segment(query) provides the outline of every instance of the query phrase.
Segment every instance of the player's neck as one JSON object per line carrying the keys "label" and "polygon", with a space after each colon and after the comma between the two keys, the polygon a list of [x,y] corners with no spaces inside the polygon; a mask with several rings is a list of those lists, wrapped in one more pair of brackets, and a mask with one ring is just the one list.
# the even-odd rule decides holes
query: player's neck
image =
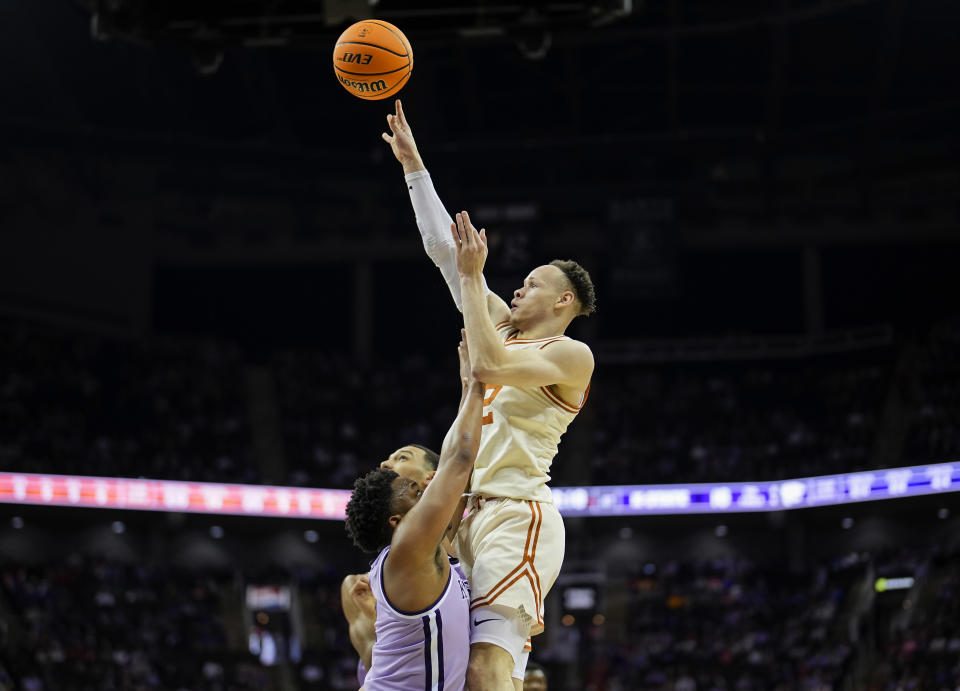
{"label": "player's neck", "polygon": [[540,322],[517,325],[519,332],[516,336],[517,339],[524,340],[535,340],[554,337],[563,335],[566,329],[567,324],[551,319]]}

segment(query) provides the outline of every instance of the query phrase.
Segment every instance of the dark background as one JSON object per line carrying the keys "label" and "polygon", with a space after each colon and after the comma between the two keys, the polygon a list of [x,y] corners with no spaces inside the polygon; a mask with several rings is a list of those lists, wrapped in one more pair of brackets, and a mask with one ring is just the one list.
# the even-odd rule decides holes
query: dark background
{"label": "dark background", "polygon": [[[762,480],[953,461],[960,452],[960,41],[960,7],[950,0],[703,0],[470,3],[324,0],[8,0],[0,10],[0,470],[345,487],[403,440],[438,445],[456,403],[455,349],[460,321],[442,281],[423,252],[399,166],[380,137],[392,101],[363,102],[338,85],[330,65],[338,35],[357,18],[375,16],[400,26],[414,47],[414,74],[399,95],[440,195],[451,212],[466,208],[491,237],[487,282],[506,297],[531,268],[555,258],[575,258],[590,270],[597,287],[598,312],[570,327],[598,356],[590,403],[565,438],[553,468],[556,485]],[[565,571],[548,604],[549,634],[536,640],[534,658],[548,663],[553,689],[669,689],[694,676],[699,688],[954,688],[960,681],[954,646],[960,646],[956,492],[927,498],[758,515],[568,520]],[[334,522],[59,509],[5,505],[0,514],[0,688],[354,688],[354,663],[339,603],[339,579],[367,564]],[[287,583],[299,592],[305,658],[265,669],[245,648],[252,624],[241,599],[247,583]],[[597,608],[563,624],[562,590],[585,583],[599,592]],[[869,600],[872,578],[916,574],[917,590]],[[94,594],[146,593],[142,603],[104,612]],[[124,645],[147,660],[139,671],[111,655]],[[201,642],[200,629],[219,631],[220,643]],[[58,646],[72,651],[66,663],[49,661]],[[176,629],[158,645],[143,635]]]}
{"label": "dark background", "polygon": [[[886,323],[915,334],[955,307],[960,293],[957,146],[958,10],[947,0],[831,2],[639,3],[618,19],[614,3],[496,5],[386,2],[372,11],[404,28],[414,48],[415,72],[400,95],[442,199],[452,209],[469,208],[496,240],[487,272],[502,295],[513,289],[531,267],[558,256],[576,257],[595,275],[600,308],[580,334],[601,343],[606,339],[812,332]],[[2,28],[3,148],[0,164],[4,193],[0,305],[9,312],[69,318],[126,330],[223,335],[257,352],[279,345],[329,343],[333,338],[357,352],[386,356],[411,348],[437,349],[456,334],[456,316],[430,262],[423,257],[397,164],[379,138],[391,101],[369,102],[348,95],[331,74],[330,47],[351,17],[338,17],[337,7],[370,12],[365,3],[71,3],[65,0],[7,2]],[[401,327],[438,336],[410,343],[393,337]],[[197,68],[219,51],[223,63],[208,77]],[[503,220],[517,206],[526,210],[526,221]],[[360,284],[372,298],[364,308],[357,303]]]}

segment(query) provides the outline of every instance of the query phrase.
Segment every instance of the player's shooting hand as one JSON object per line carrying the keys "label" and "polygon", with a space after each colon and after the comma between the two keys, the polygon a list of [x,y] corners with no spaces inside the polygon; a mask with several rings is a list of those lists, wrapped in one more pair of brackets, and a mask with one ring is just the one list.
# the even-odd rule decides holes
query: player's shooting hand
{"label": "player's shooting hand", "polygon": [[405,172],[411,172],[410,167],[422,169],[423,165],[413,135],[412,130],[406,120],[400,100],[398,98],[395,103],[395,113],[386,116],[391,135],[385,132],[381,135],[383,140],[389,144],[393,153],[399,162],[404,166]]}
{"label": "player's shooting hand", "polygon": [[478,232],[471,222],[467,212],[463,211],[456,214],[456,222],[450,226],[455,246],[457,267],[461,276],[481,275],[488,252],[485,228]]}

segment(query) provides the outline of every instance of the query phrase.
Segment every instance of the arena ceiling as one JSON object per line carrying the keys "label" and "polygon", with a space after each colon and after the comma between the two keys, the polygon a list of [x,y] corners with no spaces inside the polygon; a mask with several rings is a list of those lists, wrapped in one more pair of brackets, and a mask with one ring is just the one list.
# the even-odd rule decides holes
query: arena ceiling
{"label": "arena ceiling", "polygon": [[[61,161],[49,164],[78,179],[69,184],[105,191],[119,184],[98,171],[146,160],[163,194],[178,200],[192,195],[203,209],[257,192],[287,208],[289,196],[321,204],[329,190],[315,180],[334,169],[346,179],[371,180],[371,166],[390,166],[378,137],[389,103],[361,102],[340,89],[330,67],[331,46],[341,31],[359,17],[375,15],[403,27],[414,47],[415,72],[402,94],[429,159],[457,173],[446,184],[496,202],[505,189],[525,189],[529,199],[564,204],[582,193],[584,176],[614,197],[629,193],[676,200],[690,228],[727,219],[749,219],[728,241],[749,244],[775,237],[752,226],[793,223],[792,243],[842,238],[950,237],[956,229],[960,191],[960,94],[955,87],[960,69],[960,8],[951,0],[695,0],[490,3],[486,2],[258,0],[18,0],[8,5],[0,49],[6,65],[0,84],[10,96],[0,120],[17,145],[96,156],[81,175]],[[7,176],[28,180],[18,163],[8,161]],[[364,186],[357,184],[348,204],[363,205]],[[124,174],[124,186],[139,174]]]}

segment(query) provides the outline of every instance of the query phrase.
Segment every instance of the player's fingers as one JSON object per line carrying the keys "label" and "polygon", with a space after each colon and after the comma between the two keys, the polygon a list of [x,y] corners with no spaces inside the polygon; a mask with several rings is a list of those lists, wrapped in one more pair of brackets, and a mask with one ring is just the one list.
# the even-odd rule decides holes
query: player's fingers
{"label": "player's fingers", "polygon": [[470,215],[465,210],[463,213],[463,224],[467,231],[467,235],[470,239],[470,246],[475,249],[480,246],[480,237],[477,233],[477,229],[473,227],[473,223],[470,222]]}
{"label": "player's fingers", "polygon": [[487,239],[486,235],[485,228],[482,228],[479,233],[479,237],[482,244],[485,248],[487,245]]}
{"label": "player's fingers", "polygon": [[387,120],[388,126],[393,134],[396,134],[397,121],[395,116],[391,114],[387,114],[386,118]]}
{"label": "player's fingers", "polygon": [[388,143],[392,143],[393,139],[393,138],[385,132],[381,134],[382,139],[386,142]]}
{"label": "player's fingers", "polygon": [[407,124],[400,99],[396,99],[396,112],[402,126],[407,128]]}
{"label": "player's fingers", "polygon": [[453,240],[457,248],[461,248],[462,242],[458,230],[456,223],[451,223],[451,232]]}
{"label": "player's fingers", "polygon": [[475,233],[476,235],[476,230],[471,221],[469,215],[467,211],[463,211],[465,225],[469,230],[472,240],[476,240]]}
{"label": "player's fingers", "polygon": [[467,227],[463,220],[463,211],[457,211],[457,232],[460,233],[460,242],[465,247],[470,247],[470,233],[467,232]]}

